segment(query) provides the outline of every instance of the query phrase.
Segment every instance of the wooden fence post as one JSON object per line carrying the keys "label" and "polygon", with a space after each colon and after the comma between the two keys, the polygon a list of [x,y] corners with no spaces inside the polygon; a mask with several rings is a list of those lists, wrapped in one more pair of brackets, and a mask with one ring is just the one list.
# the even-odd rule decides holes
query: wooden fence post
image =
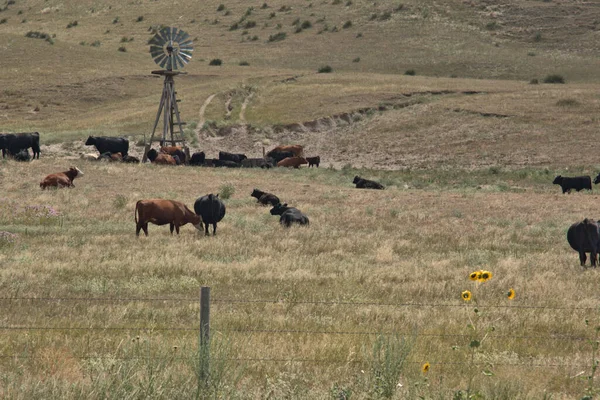
{"label": "wooden fence post", "polygon": [[199,351],[200,363],[200,377],[203,379],[207,379],[209,375],[210,355],[210,287],[201,287],[200,294],[200,326],[199,341],[200,347]]}

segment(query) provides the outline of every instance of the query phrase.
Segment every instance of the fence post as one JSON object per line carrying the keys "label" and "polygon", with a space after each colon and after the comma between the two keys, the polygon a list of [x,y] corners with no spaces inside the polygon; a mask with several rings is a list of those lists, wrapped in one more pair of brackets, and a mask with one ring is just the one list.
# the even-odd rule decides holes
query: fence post
{"label": "fence post", "polygon": [[199,336],[200,378],[205,380],[209,377],[210,354],[210,287],[201,287],[200,292],[200,331]]}

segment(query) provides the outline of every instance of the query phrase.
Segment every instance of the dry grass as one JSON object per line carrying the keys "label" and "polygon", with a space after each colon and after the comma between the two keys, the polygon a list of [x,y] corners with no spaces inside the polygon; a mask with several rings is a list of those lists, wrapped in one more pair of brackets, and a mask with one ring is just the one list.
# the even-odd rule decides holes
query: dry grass
{"label": "dry grass", "polygon": [[[560,195],[549,183],[554,171],[472,172],[450,169],[435,182],[424,172],[358,172],[394,185],[384,192],[352,190],[353,170],[247,171],[78,163],[85,173],[72,190],[40,191],[36,184],[47,171],[64,169],[64,161],[47,159],[27,164],[2,162],[3,210],[0,227],[20,235],[16,243],[2,248],[0,279],[3,297],[116,297],[197,298],[200,285],[212,287],[212,329],[232,343],[231,358],[326,359],[327,363],[276,363],[247,361],[243,381],[237,389],[240,397],[255,397],[274,389],[295,397],[324,398],[335,381],[363,398],[370,386],[361,378],[375,335],[243,333],[252,329],[313,331],[419,333],[407,366],[399,379],[406,387],[419,380],[420,362],[433,362],[428,386],[420,388],[426,396],[467,387],[469,336],[467,326],[473,308],[460,306],[460,292],[472,289],[483,315],[478,327],[496,327],[477,355],[476,362],[490,365],[496,376],[477,380],[474,389],[489,397],[494,390],[508,390],[525,397],[538,397],[546,390],[561,399],[583,393],[586,383],[571,377],[587,368],[590,351],[581,341],[569,338],[593,335],[583,322],[588,317],[595,325],[596,312],[576,308],[593,306],[598,281],[594,271],[581,269],[564,236],[567,225],[596,212],[597,196],[588,194]],[[105,381],[102,369],[79,356],[127,358],[135,348],[138,335],[151,353],[172,361],[156,366],[162,391],[178,379],[185,379],[187,390],[194,390],[193,367],[171,359],[173,351],[192,358],[196,340],[198,305],[193,302],[8,301],[5,305],[5,325],[64,328],[51,331],[6,331],[0,344],[3,354],[27,355],[21,379],[2,384],[7,394],[23,379],[44,382],[41,377],[50,373],[56,386],[72,383],[83,393]],[[171,237],[165,227],[151,226],[149,238],[134,237],[133,207],[138,198],[169,197],[192,205],[195,197],[218,190],[226,182],[236,187],[217,238],[200,236],[186,225],[179,237]],[[271,192],[310,215],[311,227],[286,230],[248,195],[255,186]],[[61,213],[59,220],[26,218],[21,209],[26,205],[50,205]],[[449,304],[453,307],[320,304],[306,301]],[[466,279],[470,271],[482,268],[492,270],[495,278],[479,287]],[[127,330],[63,330],[70,327],[131,327]],[[223,299],[270,300],[274,303],[219,303]],[[504,292],[512,287],[518,295],[513,304],[504,299]],[[135,379],[148,379],[139,360]],[[496,387],[511,379],[517,379],[517,388]],[[403,189],[403,184],[421,182],[423,189]],[[186,327],[192,331],[161,331],[173,327]],[[464,369],[445,364],[454,362],[467,363]],[[535,305],[560,309],[518,308]],[[18,360],[4,359],[6,369]],[[486,308],[505,304],[509,308]],[[25,392],[38,390],[25,385]]]}

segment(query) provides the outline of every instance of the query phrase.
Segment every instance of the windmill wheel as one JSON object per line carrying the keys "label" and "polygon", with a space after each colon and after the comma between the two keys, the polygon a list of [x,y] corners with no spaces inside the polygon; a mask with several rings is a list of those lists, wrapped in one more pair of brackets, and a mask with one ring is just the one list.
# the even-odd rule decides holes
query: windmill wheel
{"label": "windmill wheel", "polygon": [[169,27],[165,27],[158,32],[149,42],[150,46],[150,53],[156,64],[158,64],[161,68],[165,68],[170,71],[182,68],[189,62],[192,56],[193,47],[193,43],[188,34],[184,31],[177,28]]}

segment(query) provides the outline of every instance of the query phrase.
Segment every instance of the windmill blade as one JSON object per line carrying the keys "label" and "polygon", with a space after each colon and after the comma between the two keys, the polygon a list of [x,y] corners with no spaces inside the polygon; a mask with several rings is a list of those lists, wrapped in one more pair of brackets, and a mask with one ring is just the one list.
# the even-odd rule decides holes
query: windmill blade
{"label": "windmill blade", "polygon": [[191,60],[193,49],[193,42],[190,38],[189,34],[179,28],[173,27],[164,27],[151,38],[148,42],[150,46],[149,52],[155,63],[168,70],[174,70],[182,68]]}

